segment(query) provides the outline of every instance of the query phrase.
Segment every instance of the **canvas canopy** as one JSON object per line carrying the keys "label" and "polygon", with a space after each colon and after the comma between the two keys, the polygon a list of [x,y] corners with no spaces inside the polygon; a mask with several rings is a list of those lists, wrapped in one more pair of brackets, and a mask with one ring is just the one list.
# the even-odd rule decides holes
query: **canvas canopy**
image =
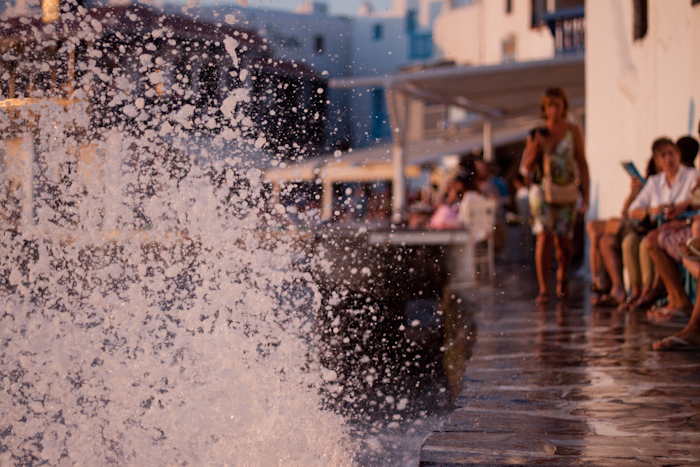
{"label": "canvas canopy", "polygon": [[559,86],[566,90],[573,107],[583,107],[585,92],[584,55],[572,55],[548,60],[512,63],[487,66],[445,66],[402,72],[385,76],[335,79],[330,81],[330,87],[340,89],[355,89],[384,87],[387,91],[400,92],[417,99],[433,102],[439,102],[462,107],[481,114],[492,121],[528,115],[538,115],[538,103],[543,91],[546,87]]}

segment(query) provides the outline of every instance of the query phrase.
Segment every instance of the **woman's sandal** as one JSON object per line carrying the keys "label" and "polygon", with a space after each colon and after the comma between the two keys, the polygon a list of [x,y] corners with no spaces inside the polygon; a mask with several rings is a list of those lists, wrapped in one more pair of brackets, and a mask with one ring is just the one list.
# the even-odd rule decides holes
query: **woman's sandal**
{"label": "woman's sandal", "polygon": [[643,295],[630,305],[627,309],[627,311],[639,311],[646,310],[650,308],[656,304],[660,300],[659,296],[653,293],[648,293]]}
{"label": "woman's sandal", "polygon": [[591,283],[590,290],[592,295],[589,302],[592,306],[607,306],[610,300],[610,296],[608,295],[608,291],[603,290],[598,288],[594,283]]}
{"label": "woman's sandal", "polygon": [[647,310],[647,318],[650,323],[655,324],[677,324],[686,325],[690,318],[691,311],[689,310],[678,309],[667,307],[657,307]]}
{"label": "woman's sandal", "polygon": [[619,311],[630,311],[632,306],[634,305],[634,303],[641,297],[634,297],[630,296],[625,299],[626,300],[618,304],[617,309]]}
{"label": "woman's sandal", "polygon": [[695,352],[700,351],[700,345],[695,344],[684,338],[674,335],[673,335],[653,343],[652,349],[656,351],[691,351]]}

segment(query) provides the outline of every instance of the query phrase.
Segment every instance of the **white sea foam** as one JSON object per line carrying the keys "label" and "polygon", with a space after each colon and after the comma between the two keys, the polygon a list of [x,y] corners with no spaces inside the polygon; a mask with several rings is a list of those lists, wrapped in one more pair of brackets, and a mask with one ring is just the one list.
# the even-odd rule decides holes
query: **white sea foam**
{"label": "white sea foam", "polygon": [[[120,91],[114,105],[138,123],[139,131],[82,132],[91,116],[83,100],[67,108],[45,99],[31,109],[38,117],[31,156],[6,173],[3,182],[8,204],[22,211],[20,218],[4,217],[0,246],[0,465],[208,465],[310,466],[350,465],[353,455],[344,419],[326,408],[320,389],[336,378],[333,371],[324,370],[313,355],[314,313],[320,299],[310,277],[290,267],[295,249],[287,241],[267,242],[264,231],[275,223],[267,213],[268,200],[259,181],[261,172],[250,164],[249,152],[266,144],[262,135],[247,139],[230,131],[196,140],[184,128],[196,109],[188,105],[158,122],[143,111],[144,99]],[[150,54],[141,55],[141,64],[155,74]],[[10,114],[0,112],[0,129],[10,125]],[[227,113],[235,118],[233,101],[227,101]],[[129,89],[127,81],[119,76],[119,89]],[[151,74],[151,83],[160,84],[161,76]],[[32,120],[26,107],[22,119]]]}

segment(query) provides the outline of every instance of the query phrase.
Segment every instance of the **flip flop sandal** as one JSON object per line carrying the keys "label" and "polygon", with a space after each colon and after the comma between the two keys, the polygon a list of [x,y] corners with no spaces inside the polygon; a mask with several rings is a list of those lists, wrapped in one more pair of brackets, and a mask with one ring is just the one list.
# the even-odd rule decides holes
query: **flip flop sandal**
{"label": "flip flop sandal", "polygon": [[616,308],[621,304],[616,299],[609,295],[604,295],[597,303],[592,305],[596,307],[611,308]]}
{"label": "flip flop sandal", "polygon": [[700,351],[700,346],[692,343],[680,337],[674,335],[665,338],[660,341],[655,342],[651,345],[654,351]]}
{"label": "flip flop sandal", "polygon": [[631,308],[635,302],[639,299],[639,297],[635,298],[629,297],[627,297],[624,302],[620,303],[617,307],[618,312],[619,311],[631,311]]}
{"label": "flip flop sandal", "polygon": [[629,305],[627,309],[629,311],[637,311],[648,310],[653,307],[654,307],[659,298],[654,298],[645,295],[639,298]]}
{"label": "flip flop sandal", "polygon": [[680,324],[684,325],[688,323],[690,315],[682,310],[665,307],[660,307],[658,308],[650,309],[647,313],[647,317],[650,323],[663,325],[666,324]]}
{"label": "flip flop sandal", "polygon": [[589,302],[592,306],[600,306],[604,301],[608,300],[609,296],[607,293],[607,291],[599,289],[595,284],[590,284],[590,290],[592,295]]}

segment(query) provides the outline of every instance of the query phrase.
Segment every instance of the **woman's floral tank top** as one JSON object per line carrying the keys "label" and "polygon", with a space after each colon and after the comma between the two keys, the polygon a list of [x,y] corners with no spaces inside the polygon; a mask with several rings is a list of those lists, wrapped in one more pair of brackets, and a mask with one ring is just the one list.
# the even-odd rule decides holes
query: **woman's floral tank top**
{"label": "woman's floral tank top", "polygon": [[551,166],[551,174],[553,182],[559,185],[564,185],[572,182],[576,180],[575,147],[573,133],[569,126],[564,136],[554,148],[545,147],[549,157]]}

